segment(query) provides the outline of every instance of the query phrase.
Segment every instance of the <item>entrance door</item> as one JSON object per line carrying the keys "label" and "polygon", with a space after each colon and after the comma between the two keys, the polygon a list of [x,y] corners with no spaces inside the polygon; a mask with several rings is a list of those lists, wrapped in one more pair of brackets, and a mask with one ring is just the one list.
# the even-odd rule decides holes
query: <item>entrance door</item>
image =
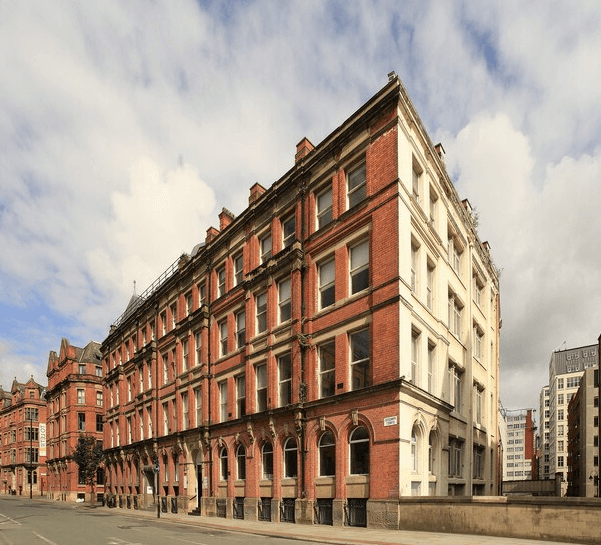
{"label": "entrance door", "polygon": [[200,510],[201,505],[202,487],[202,465],[198,464],[197,467],[197,506]]}

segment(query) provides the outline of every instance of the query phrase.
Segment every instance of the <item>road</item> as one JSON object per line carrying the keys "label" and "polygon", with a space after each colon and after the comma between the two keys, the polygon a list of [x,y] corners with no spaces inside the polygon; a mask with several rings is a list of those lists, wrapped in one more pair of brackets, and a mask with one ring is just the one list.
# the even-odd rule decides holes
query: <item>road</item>
{"label": "road", "polygon": [[201,527],[164,519],[137,518],[119,514],[119,510],[92,509],[67,503],[33,501],[25,498],[1,497],[0,502],[0,545],[181,545],[189,544],[200,545],[234,545],[238,544],[251,545],[268,542],[272,545],[308,544],[309,542],[249,535]]}

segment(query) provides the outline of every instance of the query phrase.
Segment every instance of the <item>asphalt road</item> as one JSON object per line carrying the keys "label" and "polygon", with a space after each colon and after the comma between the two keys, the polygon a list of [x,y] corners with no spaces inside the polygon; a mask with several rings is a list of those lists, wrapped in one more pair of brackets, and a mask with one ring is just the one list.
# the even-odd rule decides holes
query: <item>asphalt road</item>
{"label": "asphalt road", "polygon": [[17,497],[0,497],[0,545],[181,545],[187,544],[202,545],[233,545],[240,544],[251,545],[258,544],[281,545],[295,543],[301,545],[308,542],[243,534],[199,527],[170,520],[150,519],[142,519],[120,515],[117,510],[92,509],[67,503],[57,503],[39,502]]}

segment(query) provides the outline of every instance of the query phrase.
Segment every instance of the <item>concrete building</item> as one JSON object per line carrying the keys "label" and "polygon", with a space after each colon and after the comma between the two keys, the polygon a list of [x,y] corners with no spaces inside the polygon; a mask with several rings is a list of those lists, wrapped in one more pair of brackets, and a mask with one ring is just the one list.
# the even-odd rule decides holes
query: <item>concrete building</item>
{"label": "concrete building", "polygon": [[580,386],[580,380],[586,368],[598,368],[598,344],[571,349],[559,350],[552,353],[549,365],[549,385],[543,388],[541,392],[541,432],[543,436],[542,447],[542,467],[541,478],[545,479],[554,478],[556,473],[560,474],[563,482],[562,489],[562,494],[567,493],[567,481],[568,467],[567,463],[568,445],[567,427],[568,405]]}
{"label": "concrete building", "polygon": [[[82,348],[71,345],[67,339],[62,339],[59,354],[52,350],[49,355],[47,368],[48,386],[47,398],[48,410],[48,427],[47,431],[48,453],[47,461],[48,475],[47,494],[49,498],[67,501],[74,501],[79,498],[87,498],[89,486],[80,481],[78,467],[72,459],[72,454],[75,449],[81,433],[95,435],[98,441],[103,441],[103,369],[99,343],[92,341]],[[103,495],[104,471],[101,467],[97,475],[97,494]]]}
{"label": "concrete building", "polygon": [[509,410],[501,408],[501,419],[506,429],[506,438],[503,443],[503,481],[531,480],[533,476],[533,465],[535,461],[535,425],[533,415],[534,409]]}
{"label": "concrete building", "polygon": [[568,404],[568,484],[567,495],[585,497],[599,497],[599,370],[588,368],[583,373],[579,389]]}
{"label": "concrete building", "polygon": [[223,209],[218,230],[210,227],[205,241],[178,260],[141,295],[135,295],[101,346],[105,369],[107,489],[115,505],[145,507],[160,498],[163,509],[186,509],[208,515],[310,523],[364,525],[398,509],[401,496],[496,494],[498,482],[499,281],[487,244],[480,241],[468,200],[461,201],[445,169],[443,147],[433,145],[399,79],[391,73],[389,83],[316,147],[305,137],[297,146],[294,166],[268,189],[256,183],[250,190],[249,206],[238,217]]}
{"label": "concrete building", "polygon": [[0,411],[1,465],[1,490],[2,494],[37,495],[43,494],[45,489],[46,431],[46,414],[45,387],[35,382],[32,377],[25,383],[20,383],[15,379],[12,384],[10,392],[4,391],[0,386],[0,398],[2,405]]}

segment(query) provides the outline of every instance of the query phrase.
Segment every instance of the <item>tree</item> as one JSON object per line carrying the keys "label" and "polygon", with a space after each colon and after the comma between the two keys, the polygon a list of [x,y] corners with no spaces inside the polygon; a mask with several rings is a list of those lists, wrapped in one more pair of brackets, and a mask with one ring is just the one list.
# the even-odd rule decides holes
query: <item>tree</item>
{"label": "tree", "polygon": [[93,496],[94,492],[94,488],[96,481],[97,470],[104,458],[104,453],[101,442],[96,439],[93,435],[80,433],[77,445],[72,456],[74,462],[78,465],[79,471],[79,479],[81,483],[89,485]]}

